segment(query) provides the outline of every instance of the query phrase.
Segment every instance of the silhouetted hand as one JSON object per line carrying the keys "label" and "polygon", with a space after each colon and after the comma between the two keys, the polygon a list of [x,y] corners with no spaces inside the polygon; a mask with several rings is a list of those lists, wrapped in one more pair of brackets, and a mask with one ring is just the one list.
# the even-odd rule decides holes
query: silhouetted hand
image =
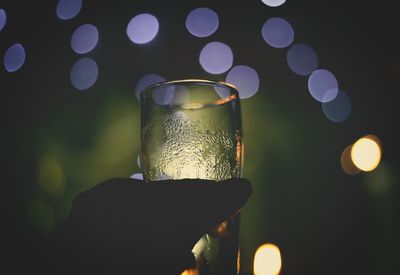
{"label": "silhouetted hand", "polygon": [[194,259],[191,250],[200,237],[221,222],[235,215],[244,205],[252,191],[251,185],[246,179],[234,179],[218,182],[188,179],[182,180],[170,180],[148,183],[133,179],[120,178],[106,181],[76,197],[69,216],[57,231],[54,239],[48,249],[49,255],[47,260],[49,273],[54,274],[179,274],[183,269],[194,265]]}

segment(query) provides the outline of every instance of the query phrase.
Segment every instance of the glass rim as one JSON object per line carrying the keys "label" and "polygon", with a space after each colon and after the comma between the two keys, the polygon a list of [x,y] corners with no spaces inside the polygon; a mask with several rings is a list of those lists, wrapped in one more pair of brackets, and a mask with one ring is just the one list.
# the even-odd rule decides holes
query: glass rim
{"label": "glass rim", "polygon": [[[193,84],[208,85],[212,87],[222,87],[226,89],[229,89],[230,93],[228,96],[215,100],[205,103],[195,103],[183,104],[182,106],[188,109],[198,109],[203,107],[212,106],[219,106],[227,103],[233,100],[239,100],[239,93],[236,87],[232,84],[220,81],[215,81],[204,79],[184,79],[180,80],[165,81],[153,84],[143,89],[140,94],[141,98],[155,89],[161,87],[167,87],[170,85],[187,85]],[[182,105],[180,104],[164,104],[167,105]]]}
{"label": "glass rim", "polygon": [[169,85],[190,84],[197,84],[195,83],[202,84],[214,85],[218,86],[227,87],[233,90],[239,95],[238,90],[236,86],[232,84],[226,82],[220,81],[216,81],[205,79],[180,79],[178,80],[164,81],[150,85],[142,89],[140,93],[141,94],[149,90],[151,90],[158,87],[161,87]]}

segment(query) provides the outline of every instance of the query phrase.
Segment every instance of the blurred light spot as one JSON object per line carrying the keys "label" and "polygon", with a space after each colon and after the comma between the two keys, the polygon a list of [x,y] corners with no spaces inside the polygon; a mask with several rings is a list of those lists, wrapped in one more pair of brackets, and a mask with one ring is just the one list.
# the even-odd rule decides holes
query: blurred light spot
{"label": "blurred light spot", "polygon": [[364,137],[370,139],[374,141],[378,144],[381,149],[382,149],[381,141],[380,140],[376,135],[368,134],[369,135],[365,135]]}
{"label": "blurred light spot", "polygon": [[4,27],[5,25],[7,20],[7,16],[6,13],[4,9],[0,9],[0,32]]}
{"label": "blurred light spot", "polygon": [[222,222],[218,225],[218,226],[213,229],[212,230],[211,232],[217,236],[221,237],[225,237],[229,236],[228,227],[228,222],[226,221]]}
{"label": "blurred light spot", "polygon": [[[175,103],[182,99],[182,96],[187,96],[188,94],[186,90],[182,91],[180,90],[178,85],[173,85],[175,86],[167,86],[157,87],[153,90],[152,95],[154,102],[160,105],[168,105],[174,102],[175,100]],[[179,90],[181,91],[176,91]]]}
{"label": "blurred light spot", "polygon": [[236,262],[237,266],[237,270],[236,274],[241,274],[240,272],[241,268],[241,264],[239,263],[241,263],[240,258],[241,260],[241,252],[239,247],[238,251],[237,260]]}
{"label": "blurred light spot", "polygon": [[59,162],[55,159],[48,157],[40,159],[38,166],[38,184],[41,190],[52,197],[61,195],[64,190],[65,183],[64,172]]}
{"label": "blurred light spot", "polygon": [[322,103],[322,108],[324,113],[327,118],[333,122],[341,122],[345,120],[350,116],[351,112],[351,101],[348,95],[343,91],[339,90],[337,93],[336,97],[331,101]]}
{"label": "blurred light spot", "polygon": [[262,0],[263,3],[268,6],[272,7],[276,7],[280,6],[286,2],[286,0]]}
{"label": "blurred light spot", "polygon": [[96,62],[90,58],[84,57],[77,61],[73,66],[71,70],[70,76],[71,82],[73,86],[80,90],[88,89],[90,87],[96,82],[98,75],[98,68]]}
{"label": "blurred light spot", "polygon": [[[204,104],[198,103],[194,103],[194,102],[192,103],[184,103],[180,106],[182,109],[189,110],[194,110],[199,109],[204,107]],[[187,100],[184,101],[187,102]]]}
{"label": "blurred light spot", "polygon": [[342,153],[340,160],[341,166],[345,173],[349,175],[353,175],[358,174],[361,170],[356,167],[353,162],[351,158],[351,150],[353,145],[350,145],[346,147]]}
{"label": "blurred light spot", "polygon": [[294,38],[294,31],[292,27],[289,22],[281,18],[274,17],[276,18],[271,18],[267,20],[264,24],[262,28],[262,35],[265,41],[271,46],[277,48],[283,48],[289,46],[293,42]]}
{"label": "blurred light spot", "polygon": [[9,47],[5,53],[4,58],[4,66],[7,72],[14,72],[20,69],[23,65],[25,61],[26,55],[24,47],[20,44],[18,43]]}
{"label": "blurred light spot", "polygon": [[98,160],[99,164],[107,167],[120,165],[121,163],[125,163],[133,158],[135,149],[132,144],[136,138],[136,134],[134,130],[135,118],[131,113],[127,113],[122,116],[117,117],[100,132],[95,143],[95,156]]}
{"label": "blurred light spot", "polygon": [[144,179],[143,176],[143,174],[141,173],[135,173],[130,177],[134,179],[143,180]]}
{"label": "blurred light spot", "polygon": [[90,24],[84,24],[77,28],[72,35],[71,42],[71,46],[74,51],[79,54],[82,54],[87,53],[94,49],[95,46],[97,45],[99,36],[97,28],[94,25]]}
{"label": "blurred light spot", "polygon": [[39,200],[35,200],[30,204],[29,209],[29,218],[31,223],[34,228],[44,235],[48,235],[54,230],[55,226],[55,215],[53,210],[49,203],[45,201]]}
{"label": "blurred light spot", "polygon": [[214,74],[220,74],[225,72],[230,69],[233,63],[233,54],[231,48],[227,45],[223,43],[219,42],[210,42],[202,49],[200,54],[199,61],[203,69],[209,73]]}
{"label": "blurred light spot", "polygon": [[80,11],[82,7],[82,0],[59,0],[59,1],[56,8],[56,13],[59,18],[65,20],[71,19],[77,15]]}
{"label": "blurred light spot", "polygon": [[351,151],[351,158],[353,162],[360,170],[365,171],[371,171],[375,169],[378,165],[381,159],[381,151],[380,144],[376,142],[377,141],[368,136],[361,138],[353,145]]}
{"label": "blurred light spot", "polygon": [[[182,105],[190,101],[190,95],[187,89],[184,85],[179,85],[176,84],[172,85],[164,85],[153,87],[151,90],[151,95],[154,103],[161,105],[168,105],[172,104],[177,105]],[[149,86],[161,82],[165,82],[163,81],[158,81],[146,86]],[[186,107],[190,107],[188,104]],[[184,108],[186,106],[180,106]],[[191,105],[192,107],[195,105]]]}
{"label": "blurred light spot", "polygon": [[282,265],[281,258],[281,254],[279,249],[276,245],[272,244],[262,244],[257,250],[254,257],[254,275],[275,275],[279,274]]}
{"label": "blurred light spot", "polygon": [[[187,109],[193,109],[202,108],[201,104],[194,103],[190,102],[190,94],[186,86],[182,85],[173,85],[173,90],[167,91],[167,95],[169,91],[171,95],[166,99],[170,99],[170,102],[166,101],[165,103],[168,104],[181,105],[182,108]],[[182,115],[184,114],[183,112]]]}
{"label": "blurred light spot", "polygon": [[140,154],[140,152],[137,157],[137,164],[138,168],[141,168]]}
{"label": "blurred light spot", "polygon": [[199,275],[196,269],[197,268],[190,268],[192,269],[187,269],[182,272],[181,275]]}
{"label": "blurred light spot", "polygon": [[[245,145],[244,141],[242,141],[241,148],[241,166],[243,169],[245,158]],[[238,143],[237,146],[237,156],[239,159],[239,156],[240,152],[239,154]]]}
{"label": "blurred light spot", "polygon": [[135,94],[138,101],[140,101],[140,94],[145,88],[150,86],[161,82],[165,82],[166,80],[165,78],[157,74],[151,73],[150,73],[141,77],[138,81],[135,88]]}
{"label": "blurred light spot", "polygon": [[253,68],[243,65],[239,65],[232,68],[227,75],[226,82],[234,85],[238,90],[240,99],[248,98],[256,94],[259,88],[259,78],[257,72]]}
{"label": "blurred light spot", "polygon": [[338,83],[335,76],[329,71],[324,69],[320,69],[315,71],[309,76],[308,83],[308,87],[309,91],[313,98],[320,102],[328,102],[333,100],[337,96],[338,90]]}
{"label": "blurred light spot", "polygon": [[219,21],[218,16],[216,12],[208,8],[199,8],[192,10],[189,14],[186,19],[186,27],[191,34],[197,37],[206,37],[211,35],[217,30],[219,25]]}
{"label": "blurred light spot", "polygon": [[367,178],[366,176],[366,186],[369,192],[374,195],[381,195],[386,193],[391,192],[394,185],[394,183],[398,182],[390,166],[389,167],[386,163],[382,161],[379,165],[374,171],[373,173],[369,173]]}
{"label": "blurred light spot", "polygon": [[318,58],[316,52],[309,46],[305,44],[299,43],[295,43],[297,44],[292,45],[288,51],[287,56],[287,60],[289,68],[295,73],[299,75],[305,76],[310,74],[317,69],[318,63]]}
{"label": "blurred light spot", "polygon": [[126,32],[131,41],[138,44],[144,44],[149,42],[154,39],[158,32],[159,28],[159,23],[156,17],[150,14],[144,13],[145,14],[140,14],[132,18],[128,24]]}

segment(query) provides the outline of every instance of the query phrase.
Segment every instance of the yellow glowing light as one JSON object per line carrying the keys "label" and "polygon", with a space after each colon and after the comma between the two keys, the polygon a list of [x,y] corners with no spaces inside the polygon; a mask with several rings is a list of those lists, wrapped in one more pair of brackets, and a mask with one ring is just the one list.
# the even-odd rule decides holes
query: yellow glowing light
{"label": "yellow glowing light", "polygon": [[185,103],[181,105],[181,108],[189,110],[193,110],[203,108],[204,106],[204,104],[198,103]]}
{"label": "yellow glowing light", "polygon": [[44,158],[40,159],[38,167],[38,184],[41,190],[47,194],[53,196],[58,196],[63,192],[65,183],[64,171],[63,170],[60,163],[56,159],[49,157]]}
{"label": "yellow glowing light", "polygon": [[196,270],[194,269],[188,269],[184,270],[181,274],[182,275],[196,275],[198,274]]}
{"label": "yellow glowing light", "polygon": [[362,171],[361,170],[355,166],[351,158],[351,150],[353,146],[354,145],[350,145],[346,147],[342,153],[340,160],[341,166],[345,173],[349,175],[353,175],[357,174]]}
{"label": "yellow glowing light", "polygon": [[272,244],[262,244],[257,250],[254,257],[254,275],[278,275],[281,269],[282,264],[281,259],[281,254],[279,249],[276,245]]}
{"label": "yellow glowing light", "polygon": [[351,158],[353,162],[356,167],[363,171],[371,171],[375,169],[378,165],[380,161],[381,157],[381,151],[380,144],[374,136],[367,136],[358,140],[353,146],[351,150]]}

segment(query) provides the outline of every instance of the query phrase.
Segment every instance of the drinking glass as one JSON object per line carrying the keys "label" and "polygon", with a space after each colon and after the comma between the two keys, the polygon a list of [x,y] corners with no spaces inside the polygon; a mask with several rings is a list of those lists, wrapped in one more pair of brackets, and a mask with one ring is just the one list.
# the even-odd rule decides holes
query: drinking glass
{"label": "drinking glass", "polygon": [[[141,150],[140,159],[145,181],[149,182],[167,179],[178,179],[193,178],[219,181],[226,179],[240,177],[242,164],[242,136],[240,103],[237,90],[229,84],[204,80],[178,80],[153,85],[143,90],[140,97],[141,107]],[[197,265],[196,274],[238,274],[238,257],[239,247],[238,240],[239,214],[228,220],[223,222],[202,237],[194,247],[192,251],[195,256]],[[225,203],[221,198],[221,204]]]}

